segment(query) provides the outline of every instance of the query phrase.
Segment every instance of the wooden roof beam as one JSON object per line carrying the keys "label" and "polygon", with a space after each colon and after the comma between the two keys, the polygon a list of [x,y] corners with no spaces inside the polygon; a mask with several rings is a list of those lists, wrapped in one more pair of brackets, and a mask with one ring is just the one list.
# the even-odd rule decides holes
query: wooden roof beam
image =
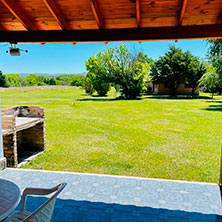
{"label": "wooden roof beam", "polygon": [[22,24],[27,30],[35,30],[35,28],[31,21],[27,18],[20,8],[14,1],[15,0],[1,0],[1,1],[8,9]]}
{"label": "wooden roof beam", "polygon": [[137,27],[140,27],[141,25],[141,17],[140,4],[140,0],[136,0],[136,15]]}
{"label": "wooden roof beam", "polygon": [[101,15],[98,5],[97,1],[95,0],[90,0],[90,5],[95,18],[98,26],[98,28],[103,29],[104,27],[104,25]]}
{"label": "wooden roof beam", "polygon": [[0,42],[7,42],[30,43],[52,43],[56,42],[65,43],[79,42],[77,43],[86,42],[108,42],[131,41],[145,41],[174,40],[191,39],[222,38],[222,25],[198,25],[188,26],[166,27],[139,28],[117,29],[105,29],[83,30],[71,30],[63,31],[59,30],[55,31],[0,31]]}
{"label": "wooden roof beam", "polygon": [[59,10],[55,4],[56,3],[52,0],[43,0],[43,1],[50,12],[57,22],[61,28],[62,30],[66,30],[70,29],[68,27],[68,25],[64,18],[62,14]]}
{"label": "wooden roof beam", "polygon": [[185,13],[187,5],[188,0],[182,0],[182,4],[180,13],[179,18],[179,23],[178,21],[179,25],[182,25],[183,20]]}

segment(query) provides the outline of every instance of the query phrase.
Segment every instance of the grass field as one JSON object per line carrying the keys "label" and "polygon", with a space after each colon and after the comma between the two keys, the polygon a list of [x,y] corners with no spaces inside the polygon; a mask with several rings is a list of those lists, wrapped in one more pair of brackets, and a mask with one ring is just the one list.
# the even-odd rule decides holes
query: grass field
{"label": "grass field", "polygon": [[214,182],[218,182],[222,131],[222,97],[217,97],[213,100],[209,99],[172,99],[145,97],[141,100],[113,100],[114,91],[110,92],[109,97],[103,98],[87,96],[82,89],[67,87],[63,88],[37,87],[6,90],[0,89],[2,108],[17,105],[39,105],[45,108],[46,114],[46,130],[47,150],[36,159],[25,166],[27,168],[84,172],[162,178]]}

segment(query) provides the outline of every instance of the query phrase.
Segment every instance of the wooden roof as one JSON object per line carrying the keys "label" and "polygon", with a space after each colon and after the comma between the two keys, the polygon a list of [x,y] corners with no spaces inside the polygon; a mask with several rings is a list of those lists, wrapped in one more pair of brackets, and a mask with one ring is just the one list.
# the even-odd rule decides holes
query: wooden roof
{"label": "wooden roof", "polygon": [[0,42],[82,42],[135,40],[136,41],[174,39],[207,38],[218,38],[222,37],[222,0],[0,0]]}

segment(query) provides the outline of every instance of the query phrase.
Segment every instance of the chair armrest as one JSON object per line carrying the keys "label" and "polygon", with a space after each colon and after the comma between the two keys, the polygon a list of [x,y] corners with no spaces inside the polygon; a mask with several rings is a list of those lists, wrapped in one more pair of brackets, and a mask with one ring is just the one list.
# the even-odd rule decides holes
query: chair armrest
{"label": "chair armrest", "polygon": [[28,195],[47,195],[54,192],[59,189],[59,187],[63,185],[65,183],[62,183],[52,188],[46,189],[48,188],[28,188],[24,189],[22,196],[21,211],[24,211],[25,209],[26,200]]}

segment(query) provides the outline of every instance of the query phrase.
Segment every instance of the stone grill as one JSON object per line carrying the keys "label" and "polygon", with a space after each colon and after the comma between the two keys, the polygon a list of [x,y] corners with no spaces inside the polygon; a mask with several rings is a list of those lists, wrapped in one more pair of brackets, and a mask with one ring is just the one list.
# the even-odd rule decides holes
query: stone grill
{"label": "stone grill", "polygon": [[7,166],[12,167],[17,167],[20,162],[36,153],[45,149],[45,122],[44,109],[38,106],[16,106],[14,107],[2,109],[1,113],[2,117],[2,129],[3,137],[4,155],[7,160]]}

